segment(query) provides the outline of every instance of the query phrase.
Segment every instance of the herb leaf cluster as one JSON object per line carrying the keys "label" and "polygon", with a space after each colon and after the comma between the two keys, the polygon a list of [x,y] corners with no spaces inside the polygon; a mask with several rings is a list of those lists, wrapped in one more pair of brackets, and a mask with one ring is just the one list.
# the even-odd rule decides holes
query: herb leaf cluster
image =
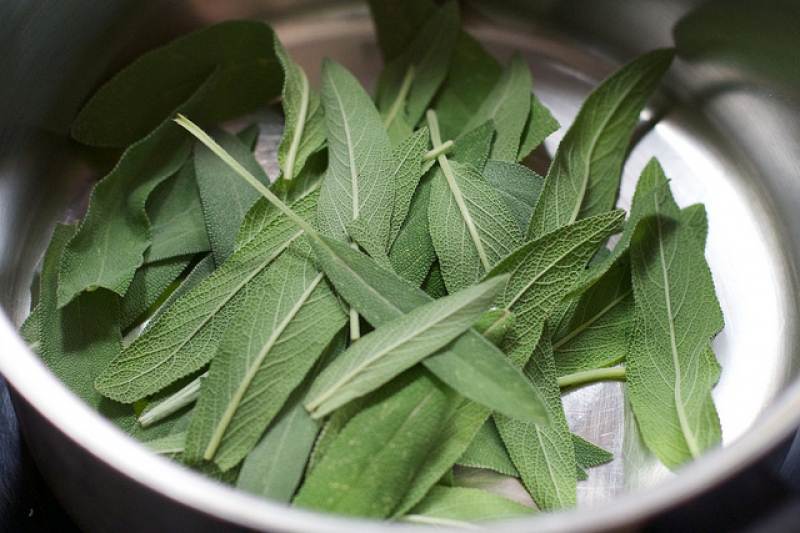
{"label": "herb leaf cluster", "polygon": [[[677,207],[658,161],[652,160],[640,177],[629,216],[615,207],[622,168],[638,117],[672,60],[672,50],[656,50],[626,64],[589,95],[558,148],[545,179],[520,163],[559,125],[532,91],[534,79],[519,53],[503,67],[461,28],[457,3],[371,1],[385,66],[373,96],[340,64],[326,59],[318,92],[265,23],[229,21],[182,38],[139,59],[98,90],[74,122],[73,136],[84,145],[126,147],[117,166],[95,186],[85,218],[75,226],[58,226],[44,258],[39,301],[21,331],[49,366],[88,403],[155,451],[248,492],[301,507],[349,515],[443,525],[531,514],[536,509],[468,485],[462,467],[488,469],[520,480],[541,511],[575,506],[577,483],[613,456],[570,431],[561,400],[563,390],[605,379],[627,380],[631,405],[644,441],[666,465],[674,469],[721,442],[721,430],[710,392],[721,373],[709,343],[724,324],[704,252],[707,224],[703,206]],[[272,183],[253,156],[257,126],[233,134],[216,124],[267,105],[280,95],[286,121],[277,153],[281,173]]]}

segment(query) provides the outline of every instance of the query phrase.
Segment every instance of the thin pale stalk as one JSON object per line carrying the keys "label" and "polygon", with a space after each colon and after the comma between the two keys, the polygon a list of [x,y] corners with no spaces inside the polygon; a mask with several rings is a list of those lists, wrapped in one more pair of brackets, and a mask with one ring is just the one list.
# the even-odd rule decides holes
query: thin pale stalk
{"label": "thin pale stalk", "polygon": [[[459,188],[455,180],[455,177],[446,155],[438,155],[438,161],[460,211],[477,251],[482,264],[486,272],[490,271],[491,266],[476,227]],[[437,116],[434,110],[428,110],[427,117],[434,149],[436,149],[442,146],[441,136]]]}
{"label": "thin pale stalk", "polygon": [[204,381],[209,373],[205,372],[182,389],[166,399],[149,411],[142,413],[138,420],[142,427],[147,427],[162,420],[194,402],[198,397]]}
{"label": "thin pale stalk", "polygon": [[556,380],[560,389],[581,387],[604,381],[626,381],[626,370],[624,366],[617,366],[615,367],[604,368],[575,373],[560,377]]}
{"label": "thin pale stalk", "polygon": [[454,142],[452,140],[448,140],[440,145],[439,147],[426,152],[422,159],[423,162],[428,162],[432,160],[436,159],[441,155],[445,154],[454,146]]}
{"label": "thin pale stalk", "polygon": [[384,121],[384,127],[386,130],[390,126],[405,103],[406,100],[415,76],[415,69],[414,65],[410,65],[406,72],[399,92],[388,113]]}

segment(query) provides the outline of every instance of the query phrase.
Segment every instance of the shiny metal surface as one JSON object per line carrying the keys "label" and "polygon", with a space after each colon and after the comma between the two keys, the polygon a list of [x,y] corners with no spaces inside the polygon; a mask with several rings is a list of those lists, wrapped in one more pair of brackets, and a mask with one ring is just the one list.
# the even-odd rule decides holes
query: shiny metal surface
{"label": "shiny metal surface", "polygon": [[[503,61],[519,48],[533,69],[534,90],[564,126],[570,122],[587,93],[619,64],[650,48],[672,45],[675,24],[684,59],[677,61],[643,118],[637,142],[625,168],[619,205],[627,208],[639,170],[655,155],[668,173],[678,204],[706,203],[710,226],[707,254],[726,318],[726,328],[713,344],[724,371],[714,395],[723,425],[724,446],[673,475],[642,447],[625,402],[624,385],[612,382],[580,390],[565,396],[571,429],[615,453],[614,463],[590,470],[590,479],[579,486],[580,509],[491,527],[497,531],[574,531],[635,530],[649,518],[729,478],[794,432],[800,422],[797,277],[800,239],[800,62],[764,47],[738,47],[734,34],[713,41],[715,24],[738,29],[743,19],[759,22],[740,38],[757,43],[758,29],[769,32],[790,2],[709,2],[637,0],[605,2],[512,0],[472,5],[468,28]],[[43,471],[78,522],[86,531],[366,531],[409,528],[315,515],[258,500],[202,478],[152,454],[103,421],[67,391],[27,349],[14,331],[28,310],[30,282],[55,221],[76,217],[95,174],[64,135],[70,118],[90,90],[137,52],[193,28],[227,18],[252,17],[270,19],[292,55],[307,68],[313,84],[324,56],[336,57],[369,86],[381,68],[367,11],[358,3],[267,1],[53,2],[7,2],[0,6],[0,99],[0,301],[6,313],[0,319],[0,370],[15,389],[22,426]],[[564,129],[544,143],[551,156]],[[714,16],[722,6],[738,16],[727,19]]]}

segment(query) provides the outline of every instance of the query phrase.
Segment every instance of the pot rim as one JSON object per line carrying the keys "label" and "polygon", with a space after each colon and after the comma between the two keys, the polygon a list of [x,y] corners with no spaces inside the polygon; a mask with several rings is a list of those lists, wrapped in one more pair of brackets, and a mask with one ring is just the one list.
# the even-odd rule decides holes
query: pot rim
{"label": "pot rim", "polygon": [[[292,508],[257,497],[207,478],[154,453],[103,418],[66,387],[27,346],[3,312],[0,325],[0,369],[10,386],[61,432],[102,462],[147,487],[201,513],[208,514],[238,525],[268,531],[294,533],[373,532],[377,521],[346,518]],[[538,532],[575,531],[601,531],[634,526],[711,488],[736,475],[778,445],[800,425],[800,380],[796,380],[764,411],[757,422],[745,434],[725,448],[713,450],[697,461],[684,467],[679,474],[655,487],[620,496],[607,506],[581,510],[561,511],[539,515],[534,519]],[[494,531],[509,533],[528,531],[533,519],[523,517],[491,525]],[[419,526],[382,522],[381,526],[397,531],[418,530]]]}

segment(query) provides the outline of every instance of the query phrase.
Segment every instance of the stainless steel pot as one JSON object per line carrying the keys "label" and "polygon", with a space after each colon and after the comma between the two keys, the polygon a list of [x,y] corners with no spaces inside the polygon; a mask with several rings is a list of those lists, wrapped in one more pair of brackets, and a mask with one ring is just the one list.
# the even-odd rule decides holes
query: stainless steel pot
{"label": "stainless steel pot", "polygon": [[[614,463],[596,470],[580,490],[580,509],[491,526],[494,532],[635,530],[652,517],[697,496],[741,472],[795,432],[800,422],[797,271],[800,254],[800,11],[791,0],[750,1],[632,0],[508,0],[467,6],[469,29],[503,60],[519,48],[531,64],[536,92],[564,125],[570,122],[586,93],[621,62],[651,48],[678,44],[679,58],[645,114],[626,168],[620,204],[630,200],[634,178],[650,156],[657,155],[669,174],[679,203],[706,202],[711,227],[707,252],[726,316],[727,327],[714,344],[724,369],[722,380],[714,395],[723,422],[724,446],[672,475],[641,447],[625,409],[623,387],[617,384],[595,386],[566,396],[572,428],[618,454]],[[234,491],[153,455],[84,406],[30,352],[15,331],[29,310],[29,286],[54,223],[77,215],[93,176],[66,135],[71,117],[95,87],[135,55],[184,32],[225,19],[248,17],[271,20],[293,56],[309,70],[312,80],[322,57],[327,54],[343,62],[369,85],[380,67],[366,7],[357,3],[277,0],[188,0],[135,2],[120,0],[8,0],[0,4],[0,303],[0,371],[10,382],[24,434],[42,472],[65,507],[85,531],[222,531],[351,532],[409,528],[402,525],[350,520],[290,509]],[[551,154],[561,135],[557,134],[545,144]]]}

